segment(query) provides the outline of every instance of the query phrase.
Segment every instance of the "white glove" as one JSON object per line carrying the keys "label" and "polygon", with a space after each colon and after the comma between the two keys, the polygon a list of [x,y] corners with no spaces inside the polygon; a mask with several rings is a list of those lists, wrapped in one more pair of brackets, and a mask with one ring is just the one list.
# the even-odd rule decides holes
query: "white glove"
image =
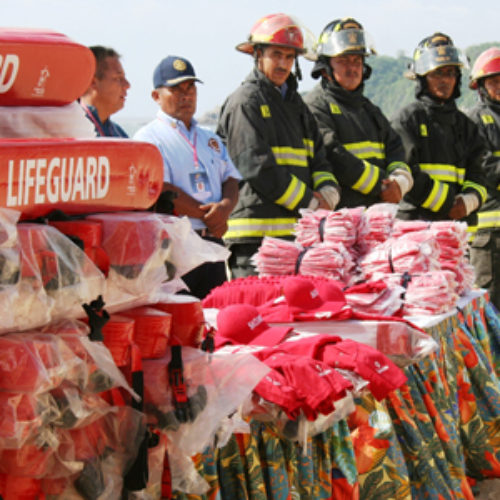
{"label": "white glove", "polygon": [[472,193],[467,193],[465,194],[460,194],[456,195],[457,198],[461,198],[463,200],[466,211],[466,215],[468,215],[475,211],[479,206],[479,201],[477,197],[477,196]]}
{"label": "white glove", "polygon": [[340,200],[340,194],[339,190],[335,187],[330,185],[322,186],[318,191],[323,197],[329,206],[330,210],[334,210]]}
{"label": "white glove", "polygon": [[389,176],[389,179],[394,180],[398,183],[399,189],[400,187],[402,197],[412,189],[414,182],[413,178],[411,174],[408,170],[396,168]]}

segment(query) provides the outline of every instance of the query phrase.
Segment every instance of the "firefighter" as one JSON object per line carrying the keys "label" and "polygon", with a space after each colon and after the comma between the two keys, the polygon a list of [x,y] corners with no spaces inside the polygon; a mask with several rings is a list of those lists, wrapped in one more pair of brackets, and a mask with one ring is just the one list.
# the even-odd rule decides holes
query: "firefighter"
{"label": "firefighter", "polygon": [[486,202],[478,213],[478,223],[474,229],[474,235],[471,245],[471,260],[476,272],[476,284],[483,288],[487,288],[492,302],[500,311],[500,48],[492,47],[480,54],[472,69],[469,87],[477,90],[480,101],[468,114],[477,125],[480,133],[487,145],[488,151],[485,168],[488,192],[488,198]]}
{"label": "firefighter", "polygon": [[370,77],[371,69],[365,62],[366,57],[376,52],[367,46],[365,32],[359,22],[352,18],[332,20],[323,30],[315,47],[316,62],[311,74],[313,78],[321,78],[320,82],[304,99],[317,121],[325,144],[328,159],[334,167],[334,173],[343,189],[339,207],[369,206],[378,202],[398,203],[414,184],[410,168],[404,161],[405,155],[401,140],[379,108],[363,95],[364,81]]}
{"label": "firefighter", "polygon": [[484,184],[482,168],[485,154],[485,145],[478,133],[477,126],[456,107],[456,100],[460,94],[462,59],[460,52],[454,45],[450,37],[442,33],[436,33],[423,39],[414,51],[413,60],[405,76],[416,81],[416,100],[400,110],[392,124],[402,138],[406,153],[406,162],[411,166],[414,176],[414,186],[401,202],[398,217],[405,219],[444,220],[465,220],[473,225],[477,218],[476,211],[486,201],[487,192]]}
{"label": "firefighter", "polygon": [[297,91],[297,76],[291,72],[294,64],[298,74],[298,56],[306,51],[308,35],[312,43],[314,39],[300,23],[286,14],[273,14],[262,18],[254,25],[247,40],[235,48],[254,57],[254,68],[240,87],[228,97],[221,110],[217,132],[226,141],[230,156],[243,177],[240,183],[239,200],[228,221],[228,230],[224,237],[232,253],[229,262],[233,277],[243,277],[257,273],[250,262],[265,236],[293,238],[294,226],[299,216],[299,209],[334,209],[339,199],[338,185],[329,162],[315,120]]}

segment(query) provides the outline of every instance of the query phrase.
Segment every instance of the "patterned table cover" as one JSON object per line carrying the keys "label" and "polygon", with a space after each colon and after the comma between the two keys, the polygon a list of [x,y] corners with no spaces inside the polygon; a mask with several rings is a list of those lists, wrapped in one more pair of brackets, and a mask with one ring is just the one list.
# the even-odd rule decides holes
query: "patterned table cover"
{"label": "patterned table cover", "polygon": [[473,499],[470,483],[500,475],[500,317],[486,294],[474,297],[456,312],[426,330],[439,344],[438,351],[404,370],[409,382],[380,403],[369,393],[358,399],[355,412],[323,433],[307,439],[307,449],[296,443],[284,439],[270,423],[251,422],[251,434],[235,434],[223,448],[211,449],[193,458],[199,472],[210,483],[210,490],[204,496],[174,492],[173,498],[197,500],[243,500],[292,499],[311,500],[334,499],[338,500],[425,499]]}

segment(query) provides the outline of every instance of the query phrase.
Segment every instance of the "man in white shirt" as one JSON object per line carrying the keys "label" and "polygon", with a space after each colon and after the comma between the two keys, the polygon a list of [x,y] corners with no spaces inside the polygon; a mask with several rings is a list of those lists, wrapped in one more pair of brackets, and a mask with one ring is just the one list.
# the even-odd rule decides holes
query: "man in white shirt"
{"label": "man in white shirt", "polygon": [[[135,134],[134,139],[153,143],[160,149],[164,163],[164,191],[174,192],[176,196],[173,202],[176,215],[185,215],[189,217],[193,228],[203,237],[223,244],[221,239],[227,228],[227,220],[238,199],[238,182],[241,178],[220,138],[210,130],[200,127],[194,118],[197,101],[197,91],[196,82],[200,82],[190,62],[182,57],[168,56],[159,63],[154,72],[152,97],[160,108],[155,119],[143,127]],[[226,280],[225,267],[223,262],[205,264],[183,277],[193,295],[203,298],[214,287]]]}

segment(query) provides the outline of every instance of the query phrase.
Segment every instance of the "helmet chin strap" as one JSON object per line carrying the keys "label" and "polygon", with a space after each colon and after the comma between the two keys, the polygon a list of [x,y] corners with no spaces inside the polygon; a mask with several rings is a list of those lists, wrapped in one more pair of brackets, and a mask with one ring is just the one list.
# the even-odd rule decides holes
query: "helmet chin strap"
{"label": "helmet chin strap", "polygon": [[295,59],[295,73],[296,77],[299,81],[302,80],[302,73],[299,64],[298,60],[298,56],[296,56]]}

